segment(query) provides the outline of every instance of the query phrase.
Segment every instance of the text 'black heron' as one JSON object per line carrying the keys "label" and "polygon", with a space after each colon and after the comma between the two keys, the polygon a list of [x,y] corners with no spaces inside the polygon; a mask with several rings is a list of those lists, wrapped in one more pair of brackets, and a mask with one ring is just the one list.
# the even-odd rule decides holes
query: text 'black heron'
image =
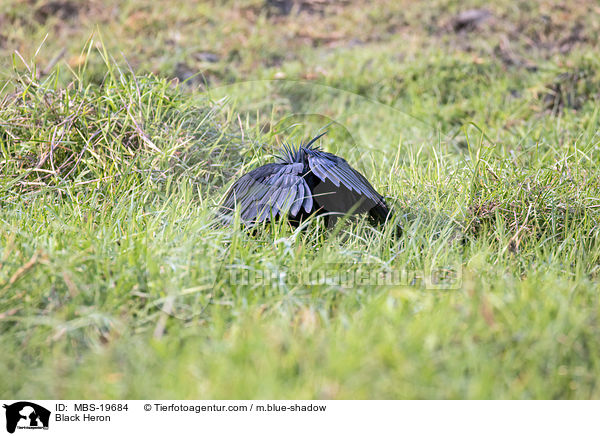
{"label": "text 'black heron'", "polygon": [[345,159],[323,151],[314,144],[325,132],[298,147],[285,143],[276,163],[270,163],[257,168],[239,178],[229,190],[220,208],[221,215],[228,221],[232,221],[235,208],[239,208],[241,221],[247,225],[253,225],[286,215],[291,223],[296,225],[312,215],[323,215],[327,226],[332,227],[340,215],[367,213],[374,224],[385,224],[390,216],[390,211],[383,197],[375,190],[364,176],[350,166]]}

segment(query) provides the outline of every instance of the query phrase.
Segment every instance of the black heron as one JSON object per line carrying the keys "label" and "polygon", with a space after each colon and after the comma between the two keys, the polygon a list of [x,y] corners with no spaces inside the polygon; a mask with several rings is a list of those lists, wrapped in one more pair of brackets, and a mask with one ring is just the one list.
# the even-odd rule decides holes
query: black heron
{"label": "black heron", "polygon": [[234,209],[239,208],[241,221],[250,226],[287,215],[289,222],[296,226],[309,217],[315,215],[324,215],[326,225],[330,228],[334,226],[338,217],[348,214],[368,214],[371,222],[380,225],[385,224],[390,217],[390,211],[383,197],[377,192],[363,175],[351,167],[345,159],[323,151],[314,144],[325,132],[315,137],[308,142],[299,146],[284,143],[283,147],[276,163],[269,163],[257,168],[242,176],[234,183],[226,195],[220,209],[221,214],[225,221],[232,222]]}

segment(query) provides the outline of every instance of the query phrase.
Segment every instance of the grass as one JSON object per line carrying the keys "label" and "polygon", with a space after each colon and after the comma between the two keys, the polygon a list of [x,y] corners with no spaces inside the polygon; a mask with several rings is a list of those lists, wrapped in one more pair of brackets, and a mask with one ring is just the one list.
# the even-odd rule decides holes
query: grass
{"label": "grass", "polygon": [[[494,5],[493,20],[465,33],[452,31],[452,17],[463,8],[453,1],[436,2],[437,7],[382,2],[379,7],[342,3],[286,15],[255,0],[227,5],[191,2],[174,9],[131,1],[111,3],[99,16],[92,1],[70,13],[12,2],[0,9],[0,19],[14,24],[0,38],[20,48],[0,69],[5,80],[0,103],[0,373],[0,397],[22,398],[599,398],[599,333],[599,112],[593,100],[600,94],[594,35],[594,3],[570,7],[551,2]],[[300,232],[279,224],[252,235],[240,228],[214,226],[214,207],[236,176],[269,159],[282,141],[304,139],[328,125],[322,145],[360,169],[396,209],[405,234],[397,239],[392,229],[378,230],[361,221],[326,232],[316,221]],[[72,35],[58,60],[59,47],[55,35]],[[368,277],[355,283],[333,281],[333,277]],[[330,280],[306,279],[310,272],[325,272]],[[373,284],[403,272],[396,284]],[[255,280],[236,280],[242,273]]]}

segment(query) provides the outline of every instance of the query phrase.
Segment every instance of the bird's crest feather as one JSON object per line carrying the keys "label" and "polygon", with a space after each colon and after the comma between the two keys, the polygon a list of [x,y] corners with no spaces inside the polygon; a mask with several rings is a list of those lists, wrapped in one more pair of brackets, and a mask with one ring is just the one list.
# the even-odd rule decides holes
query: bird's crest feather
{"label": "bird's crest feather", "polygon": [[316,141],[327,133],[327,131],[325,131],[312,139],[306,144],[302,146],[303,148],[310,149],[319,149],[319,147],[317,146],[312,146]]}
{"label": "bird's crest feather", "polygon": [[292,143],[283,142],[281,150],[277,157],[281,163],[288,163],[301,162],[302,158],[301,153],[302,149],[313,150],[319,150],[319,147],[314,143],[328,132],[326,131],[311,139],[308,143],[304,144],[296,145]]}

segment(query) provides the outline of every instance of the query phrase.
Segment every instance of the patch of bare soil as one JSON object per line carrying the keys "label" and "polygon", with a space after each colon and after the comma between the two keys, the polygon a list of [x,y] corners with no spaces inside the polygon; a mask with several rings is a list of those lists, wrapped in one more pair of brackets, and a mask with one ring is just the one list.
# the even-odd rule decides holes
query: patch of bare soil
{"label": "patch of bare soil", "polygon": [[329,3],[349,3],[346,1],[336,1],[332,2],[327,0],[265,0],[264,6],[269,15],[289,15],[295,13],[299,13],[303,12],[311,14],[317,14],[324,16]]}
{"label": "patch of bare soil", "polygon": [[511,10],[493,5],[489,8],[473,9],[466,9],[457,13],[452,13],[442,10],[437,11],[432,28],[432,36],[445,39],[448,46],[462,51],[475,52],[479,55],[496,56],[506,65],[535,69],[535,59],[546,59],[555,55],[563,55],[586,45],[595,47],[600,40],[600,6],[596,1],[584,0],[574,2],[542,1],[535,3],[521,3]]}
{"label": "patch of bare soil", "polygon": [[35,19],[38,23],[43,24],[50,18],[55,17],[61,20],[68,20],[77,16],[81,5],[77,3],[69,1],[49,1],[41,4],[36,8],[34,16]]}
{"label": "patch of bare soil", "polygon": [[453,17],[450,21],[450,27],[455,32],[465,32],[472,31],[481,27],[484,23],[493,18],[492,12],[486,9],[470,9],[462,12]]}
{"label": "patch of bare soil", "polygon": [[587,101],[597,101],[600,96],[600,81],[596,75],[595,70],[589,67],[583,66],[560,74],[550,83],[546,85],[546,91],[541,97],[545,109],[556,115],[561,113],[566,109],[580,110]]}

